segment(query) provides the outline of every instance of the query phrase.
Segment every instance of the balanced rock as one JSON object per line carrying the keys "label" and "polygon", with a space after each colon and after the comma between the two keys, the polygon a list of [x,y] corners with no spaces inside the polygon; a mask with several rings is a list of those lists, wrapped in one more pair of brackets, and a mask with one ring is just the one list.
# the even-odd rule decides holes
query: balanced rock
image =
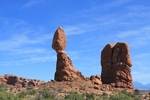
{"label": "balanced rock", "polygon": [[114,84],[115,87],[126,88],[133,89],[132,78],[131,74],[131,70],[132,62],[130,56],[129,46],[126,43],[122,42],[118,42],[116,45],[112,44],[107,44],[104,48],[101,53],[101,62],[102,68],[101,79],[103,84]]}
{"label": "balanced rock", "polygon": [[66,36],[63,29],[60,27],[58,27],[58,28],[54,34],[52,46],[53,49],[57,51],[56,52],[63,50],[65,50],[66,46]]}
{"label": "balanced rock", "polygon": [[52,46],[53,49],[56,50],[57,54],[57,59],[56,70],[54,79],[57,81],[67,81],[71,80],[75,78],[81,78],[85,77],[81,74],[82,73],[74,69],[74,67],[73,67],[71,59],[67,56],[64,50],[65,50],[66,44],[66,36],[64,30],[60,27],[59,27],[54,34],[54,36]]}

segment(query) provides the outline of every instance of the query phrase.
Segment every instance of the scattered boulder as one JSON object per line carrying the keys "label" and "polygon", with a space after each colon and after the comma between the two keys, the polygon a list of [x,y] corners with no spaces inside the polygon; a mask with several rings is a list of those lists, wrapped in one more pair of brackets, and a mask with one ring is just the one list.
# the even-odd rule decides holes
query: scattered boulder
{"label": "scattered boulder", "polygon": [[0,84],[6,84],[7,81],[4,76],[0,76]]}
{"label": "scattered boulder", "polygon": [[31,79],[30,79],[19,77],[14,75],[8,74],[3,75],[5,76],[0,76],[0,84],[6,84],[15,86],[20,87],[27,87],[31,85],[34,86],[38,86],[43,83],[45,83],[45,82],[37,80],[33,79],[35,80]]}
{"label": "scattered boulder", "polygon": [[98,75],[94,76],[93,74],[90,78],[90,79],[94,84],[98,85],[102,85],[102,81],[100,80],[100,76]]}
{"label": "scattered boulder", "polygon": [[133,89],[132,78],[131,73],[131,69],[132,63],[129,52],[129,47],[126,43],[122,42],[118,42],[116,45],[112,44],[107,44],[104,48],[101,53],[101,62],[102,68],[101,79],[103,84],[114,84],[115,87],[122,88],[126,88]]}
{"label": "scattered boulder", "polygon": [[12,75],[8,77],[6,77],[7,83],[7,84],[11,85],[15,85],[20,83],[20,78],[16,76],[12,76]]}
{"label": "scattered boulder", "polygon": [[66,44],[66,36],[64,30],[60,27],[58,27],[58,28],[54,34],[53,43],[52,42],[52,47],[57,53],[57,59],[56,70],[54,79],[57,81],[67,81],[71,80],[75,78],[81,78],[85,77],[81,74],[82,73],[74,69],[71,59],[67,56],[64,50],[65,50]]}

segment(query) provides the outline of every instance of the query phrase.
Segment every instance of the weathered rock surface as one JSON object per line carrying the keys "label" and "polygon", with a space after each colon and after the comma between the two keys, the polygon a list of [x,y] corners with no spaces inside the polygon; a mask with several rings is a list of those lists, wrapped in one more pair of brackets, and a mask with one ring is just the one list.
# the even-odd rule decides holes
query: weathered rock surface
{"label": "weathered rock surface", "polygon": [[102,81],[100,80],[100,76],[98,75],[94,76],[93,74],[90,78],[90,79],[94,84],[98,85],[102,85]]}
{"label": "weathered rock surface", "polygon": [[67,56],[64,50],[65,50],[66,44],[66,36],[64,30],[60,27],[59,27],[54,34],[54,36],[52,46],[53,49],[56,50],[57,54],[57,59],[56,70],[54,79],[57,81],[67,81],[71,80],[75,78],[81,78],[85,77],[81,74],[82,73],[74,69],[74,67],[73,67],[71,59]]}
{"label": "weathered rock surface", "polygon": [[130,56],[129,46],[126,43],[122,42],[118,42],[116,45],[112,44],[107,44],[104,48],[101,53],[101,62],[102,68],[101,79],[103,84],[112,84],[114,87],[127,88],[133,89],[132,78],[131,74],[131,70],[132,62]]}
{"label": "weathered rock surface", "polygon": [[52,46],[53,49],[57,51],[56,52],[63,50],[65,50],[66,46],[66,36],[63,29],[60,27],[58,27],[58,28],[54,34]]}
{"label": "weathered rock surface", "polygon": [[12,85],[20,87],[27,87],[32,85],[33,86],[37,86],[46,82],[42,81],[33,79],[35,80],[31,79],[29,79],[20,77],[13,75],[5,74],[4,76],[0,76],[0,84],[5,84]]}
{"label": "weathered rock surface", "polygon": [[0,84],[6,84],[7,80],[4,78],[6,77],[0,76]]}

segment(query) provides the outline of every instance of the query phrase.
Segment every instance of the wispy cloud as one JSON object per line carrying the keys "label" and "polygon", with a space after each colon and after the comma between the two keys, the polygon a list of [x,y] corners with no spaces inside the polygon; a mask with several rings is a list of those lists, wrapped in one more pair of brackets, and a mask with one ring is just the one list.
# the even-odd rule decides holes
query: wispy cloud
{"label": "wispy cloud", "polygon": [[138,59],[147,58],[149,57],[150,59],[150,53],[146,53],[142,54],[139,54],[135,56],[134,55],[134,59]]}
{"label": "wispy cloud", "polygon": [[[56,58],[56,54],[55,56],[54,52],[49,52],[51,51],[44,46],[47,45],[47,42],[51,41],[53,34],[49,33],[51,32],[46,32],[42,26],[37,28],[38,27],[32,27],[26,22],[24,20],[14,19],[10,20],[10,18],[8,22],[3,24],[7,24],[6,27],[7,30],[1,32],[4,34],[5,38],[1,38],[0,41],[0,52],[3,54],[0,56],[4,57],[1,59],[1,64],[2,66],[13,65],[18,65],[28,63],[43,62],[50,61],[54,61]],[[8,20],[6,19],[5,19],[6,21]]]}
{"label": "wispy cloud", "polygon": [[140,73],[141,72],[134,71],[130,73],[133,75],[139,75]]}
{"label": "wispy cloud", "polygon": [[79,25],[65,26],[64,27],[65,33],[68,35],[76,35],[83,34],[87,32],[89,32],[95,29],[97,27],[92,26],[94,25],[82,24],[77,24]]}
{"label": "wispy cloud", "polygon": [[129,8],[127,9],[134,11],[142,11],[149,10],[150,8],[150,7],[142,5],[131,5],[126,7]]}
{"label": "wispy cloud", "polygon": [[32,57],[28,58],[27,56],[26,58],[19,60],[21,59],[15,60],[16,59],[9,60],[1,61],[1,64],[0,65],[5,66],[15,65],[19,66],[17,65],[22,65],[30,63],[36,63],[45,62],[56,61],[56,56],[54,55],[51,55],[47,56],[43,56],[39,57],[41,56],[37,57]]}
{"label": "wispy cloud", "polygon": [[44,34],[38,37],[32,38],[30,38],[26,35],[21,35],[23,34],[19,35],[16,35],[7,40],[1,41],[0,42],[0,50],[12,50],[12,49],[20,47],[29,44],[27,45],[42,43],[46,41],[51,39],[52,38],[52,34]]}
{"label": "wispy cloud", "polygon": [[114,1],[113,1],[109,3],[102,6],[102,8],[107,9],[109,9],[113,7],[121,6],[123,4],[128,3],[134,0],[116,0]]}
{"label": "wispy cloud", "polygon": [[44,1],[45,0],[28,0],[30,1],[26,3],[22,8],[24,8],[32,6]]}
{"label": "wispy cloud", "polygon": [[116,35],[119,39],[129,39],[127,40],[131,43],[129,44],[133,46],[138,46],[145,45],[149,44],[150,40],[149,42],[150,38],[149,33],[148,33],[150,30],[150,26],[146,26],[141,28],[134,30],[135,29],[121,32],[120,33]]}
{"label": "wispy cloud", "polygon": [[19,54],[42,54],[50,52],[49,51],[43,48],[34,48],[30,47],[29,49],[29,47],[27,48],[22,49],[24,50],[20,49],[13,49],[10,51],[14,53],[13,54],[17,55],[16,54],[18,55]]}
{"label": "wispy cloud", "polygon": [[132,30],[128,31],[125,31],[118,34],[117,37],[122,38],[126,38],[132,36],[137,35],[141,33],[141,31],[136,30],[130,31]]}

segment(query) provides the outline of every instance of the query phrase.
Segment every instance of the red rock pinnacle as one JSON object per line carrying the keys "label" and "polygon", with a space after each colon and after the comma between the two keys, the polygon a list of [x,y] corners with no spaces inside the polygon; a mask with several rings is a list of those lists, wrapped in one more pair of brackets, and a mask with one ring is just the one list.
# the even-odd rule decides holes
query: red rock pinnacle
{"label": "red rock pinnacle", "polygon": [[72,63],[71,59],[67,56],[64,50],[65,50],[66,44],[66,36],[64,30],[60,27],[59,27],[54,34],[54,36],[52,46],[53,49],[56,50],[57,54],[57,62],[56,66],[55,79],[57,81],[68,81],[73,79],[74,78],[83,78],[83,76],[80,71],[75,70],[72,64]]}

